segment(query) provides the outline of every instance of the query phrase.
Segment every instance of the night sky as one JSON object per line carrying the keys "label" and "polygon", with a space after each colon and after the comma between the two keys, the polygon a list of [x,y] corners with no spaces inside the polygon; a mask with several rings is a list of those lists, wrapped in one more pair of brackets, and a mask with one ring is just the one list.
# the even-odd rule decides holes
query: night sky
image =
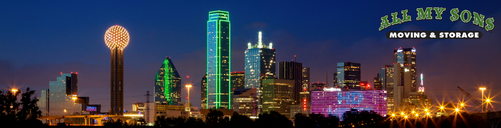
{"label": "night sky", "polygon": [[[456,102],[465,96],[457,89],[458,85],[480,99],[479,86],[487,86],[487,94],[497,97],[493,99],[501,103],[501,65],[501,21],[501,1],[417,2],[413,3],[376,1],[343,3],[333,1],[324,3],[303,1],[264,1],[256,0],[244,2],[238,1],[204,0],[197,1],[53,1],[49,4],[45,1],[18,2],[6,1],[0,2],[0,89],[5,90],[11,87],[18,87],[24,90],[28,87],[35,90],[38,98],[41,90],[49,88],[49,81],[53,81],[63,72],[78,72],[79,86],[79,96],[90,96],[90,104],[102,104],[102,111],[108,111],[110,94],[110,51],[104,42],[104,33],[111,26],[117,24],[126,28],[131,36],[129,45],[124,49],[124,105],[126,110],[130,110],[132,102],[146,102],[146,91],[153,92],[155,76],[166,56],[171,57],[174,64],[183,79],[183,85],[187,82],[185,76],[190,75],[189,83],[194,84],[191,103],[195,106],[200,106],[200,83],[206,69],[206,29],[209,10],[224,10],[230,12],[232,51],[232,71],[244,71],[244,51],[248,42],[257,43],[257,31],[262,31],[265,45],[272,41],[277,55],[277,61],[290,61],[297,54],[297,61],[311,68],[311,82],[325,82],[325,75],[328,70],[328,82],[332,84],[333,74],[336,69],[336,63],[348,61],[362,63],[362,80],[372,83],[373,79],[383,66],[392,63],[394,49],[400,47],[405,48],[414,46],[417,50],[417,71],[424,74],[426,93],[436,103],[443,101],[451,101]],[[391,40],[386,38],[386,31],[407,31],[479,31],[483,33],[482,39],[437,39]],[[495,17],[495,29],[489,32],[471,23],[453,22],[449,20],[451,8],[457,8],[461,11],[465,9],[483,14],[486,18]],[[380,17],[408,9],[413,21],[390,27],[382,31],[378,31],[381,22]],[[436,20],[416,21],[416,8],[443,7],[448,8],[442,16],[445,20]],[[183,97],[187,94],[183,87]],[[495,108],[501,105],[496,103]]]}

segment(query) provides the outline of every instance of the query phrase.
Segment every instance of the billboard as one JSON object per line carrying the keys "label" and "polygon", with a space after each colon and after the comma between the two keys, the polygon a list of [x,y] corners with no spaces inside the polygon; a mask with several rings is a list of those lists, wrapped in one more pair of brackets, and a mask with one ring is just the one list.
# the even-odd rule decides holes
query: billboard
{"label": "billboard", "polygon": [[328,88],[323,91],[312,91],[311,96],[311,112],[317,114],[322,114],[326,116],[331,115],[337,116],[341,119],[343,114],[353,108],[359,111],[373,111],[385,117],[387,113],[387,107],[386,100],[387,95],[385,90],[377,90],[355,91],[341,91],[341,89],[332,88]]}
{"label": "billboard", "polygon": [[96,112],[97,110],[97,106],[86,106],[86,111],[92,112]]}

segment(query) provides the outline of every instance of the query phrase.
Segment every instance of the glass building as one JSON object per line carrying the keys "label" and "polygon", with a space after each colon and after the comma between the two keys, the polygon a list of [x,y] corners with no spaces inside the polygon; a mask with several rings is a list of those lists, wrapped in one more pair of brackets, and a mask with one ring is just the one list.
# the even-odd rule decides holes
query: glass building
{"label": "glass building", "polygon": [[342,116],[346,111],[350,111],[351,108],[356,109],[360,111],[374,111],[382,116],[386,116],[387,112],[386,105],[386,90],[377,90],[355,91],[343,91],[339,88],[327,88],[322,91],[312,91],[311,106],[311,113],[317,113],[325,115],[323,116],[333,115],[342,118]]}
{"label": "glass building", "polygon": [[230,76],[231,62],[231,39],[230,28],[229,12],[225,11],[218,10],[214,11],[209,11],[209,18],[207,22],[207,71],[206,69],[207,77],[207,108],[220,108],[231,109],[231,80]]}
{"label": "glass building", "polygon": [[[77,102],[71,98],[76,97],[77,97],[78,93],[78,82],[77,73],[76,73],[70,72],[72,73],[61,73],[61,77],[57,77],[56,81],[49,81],[49,97],[47,108],[48,106],[48,115],[51,116],[59,116],[75,114],[82,110],[81,106],[82,105],[74,103]],[[48,93],[46,92],[41,92],[44,93]]]}
{"label": "glass building", "polygon": [[178,73],[170,57],[166,57],[166,58],[163,62],[155,78],[155,94],[154,102],[157,104],[163,104],[174,105],[181,104],[181,78]]}
{"label": "glass building", "polygon": [[275,49],[272,48],[272,44],[270,41],[269,46],[267,46],[262,43],[262,33],[263,32],[259,31],[258,36],[258,43],[253,46],[252,46],[250,42],[248,43],[248,47],[245,51],[245,75],[246,79],[245,84],[245,88],[249,89],[254,88],[260,88],[261,80],[262,79],[270,78],[274,78],[275,76]]}
{"label": "glass building", "polygon": [[336,77],[335,80],[336,81],[338,86],[342,88],[346,88],[354,90],[360,90],[361,70],[361,65],[360,63],[344,62],[339,62],[341,63],[337,63],[337,74],[334,76]]}

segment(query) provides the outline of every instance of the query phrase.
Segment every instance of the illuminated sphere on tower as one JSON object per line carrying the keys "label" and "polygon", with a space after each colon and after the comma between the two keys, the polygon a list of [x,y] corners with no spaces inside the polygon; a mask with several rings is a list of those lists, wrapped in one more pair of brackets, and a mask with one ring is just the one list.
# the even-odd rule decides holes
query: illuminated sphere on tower
{"label": "illuminated sphere on tower", "polygon": [[111,27],[106,31],[104,39],[106,44],[110,49],[116,49],[114,48],[123,49],[128,45],[130,39],[128,31],[123,27],[118,25],[115,25]]}

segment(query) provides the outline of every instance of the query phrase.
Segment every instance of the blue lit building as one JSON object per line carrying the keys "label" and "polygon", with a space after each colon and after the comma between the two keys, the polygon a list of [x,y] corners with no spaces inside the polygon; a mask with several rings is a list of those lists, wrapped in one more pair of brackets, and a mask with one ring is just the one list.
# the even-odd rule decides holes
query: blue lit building
{"label": "blue lit building", "polygon": [[207,71],[206,69],[207,77],[207,109],[212,108],[218,108],[231,109],[231,80],[230,76],[231,64],[231,39],[230,28],[229,12],[225,11],[218,10],[214,11],[209,11],[209,19],[207,22]]}

